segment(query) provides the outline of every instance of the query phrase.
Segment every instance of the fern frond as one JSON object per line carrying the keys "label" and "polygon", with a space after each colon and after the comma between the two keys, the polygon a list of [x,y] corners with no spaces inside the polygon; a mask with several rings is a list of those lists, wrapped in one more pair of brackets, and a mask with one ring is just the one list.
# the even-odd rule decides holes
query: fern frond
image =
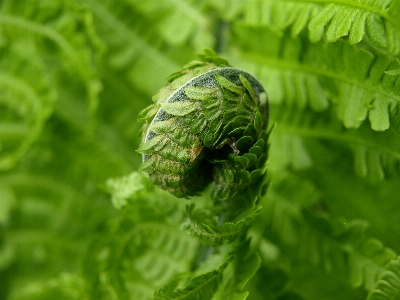
{"label": "fern frond", "polygon": [[387,266],[385,271],[381,273],[378,279],[375,284],[374,288],[369,293],[367,300],[394,300],[399,298],[400,292],[400,259],[399,257],[389,262]]}
{"label": "fern frond", "polygon": [[373,0],[362,1],[356,0],[350,0],[337,2],[313,1],[286,0],[262,1],[249,0],[243,7],[245,22],[254,26],[267,25],[281,32],[288,27],[290,27],[291,35],[295,36],[305,29],[308,30],[309,39],[313,42],[317,42],[324,38],[329,42],[334,42],[343,37],[348,36],[349,44],[357,44],[366,36],[375,47],[396,55],[400,52],[400,25],[397,17],[400,13],[400,9],[396,0],[377,1]]}
{"label": "fern frond", "polygon": [[[144,91],[147,95],[151,95],[162,86],[165,85],[165,78],[181,67],[165,54],[165,49],[161,46],[155,46],[159,44],[159,36],[154,37],[157,41],[153,43],[147,40],[153,38],[148,34],[153,32],[146,27],[144,29],[139,22],[135,22],[136,26],[128,23],[132,20],[132,15],[137,15],[137,11],[125,8],[130,11],[129,17],[126,21],[118,17],[118,11],[114,11],[115,6],[110,3],[103,3],[103,1],[86,0],[85,2],[88,4],[95,17],[104,41],[110,49],[110,56],[107,60],[113,70],[122,71],[126,72],[125,77],[140,91]],[[155,77],[154,74],[161,74]],[[144,81],[143,78],[150,78]]]}
{"label": "fern frond", "polygon": [[[98,94],[101,88],[101,84],[97,76],[97,65],[104,47],[94,30],[92,21],[91,14],[84,6],[74,2],[66,3],[58,2],[54,4],[49,4],[42,0],[34,0],[27,12],[27,8],[16,4],[11,11],[0,11],[0,26],[7,35],[11,35],[14,40],[17,36],[31,38],[35,36],[39,37],[36,47],[41,48],[42,53],[39,55],[49,54],[54,57],[59,56],[65,68],[63,71],[77,73],[85,86],[86,90],[90,113],[94,113],[98,105]],[[54,49],[45,44],[49,41],[58,47],[58,52],[54,53]],[[42,12],[47,9],[51,12],[47,15]],[[51,68],[48,72],[54,72]],[[48,22],[44,25],[46,19]]]}
{"label": "fern frond", "polygon": [[53,42],[72,60],[76,60],[76,54],[70,42],[65,39],[60,33],[50,27],[45,26],[29,20],[21,18],[17,16],[9,15],[5,14],[1,14],[0,26],[14,27],[21,30],[31,32],[39,35],[49,39]]}
{"label": "fern frond", "polygon": [[[184,288],[176,288],[178,284],[185,277],[185,273],[175,278],[167,285],[154,294],[154,299],[212,299],[216,300],[231,299],[246,299],[249,293],[248,291],[245,291],[245,287],[249,280],[253,277],[260,266],[261,261],[258,255],[250,250],[250,238],[240,242],[233,251],[226,255],[222,264],[219,268],[204,273],[196,277]],[[208,258],[214,263],[213,258]],[[208,261],[204,262],[207,266]]]}
{"label": "fern frond", "polygon": [[[0,65],[2,71],[0,75],[1,113],[2,118],[0,136],[2,146],[0,150],[0,169],[7,169],[14,165],[28,150],[40,134],[46,121],[57,107],[57,100],[63,99],[64,94],[71,94],[71,85],[76,89],[86,89],[86,95],[77,97],[81,101],[87,98],[89,114],[93,114],[97,108],[98,102],[98,95],[101,85],[97,75],[97,64],[101,49],[101,43],[93,30],[89,12],[76,3],[55,2],[51,4],[41,0],[34,0],[28,8],[18,4],[11,6],[3,5],[0,10],[0,30],[3,41],[8,41],[3,44]],[[67,80],[71,80],[68,86],[70,90],[66,91],[62,90]],[[54,63],[57,59],[61,63]]]}
{"label": "fern frond", "polygon": [[181,45],[188,42],[192,43],[197,48],[211,47],[214,43],[214,38],[208,28],[209,24],[209,20],[203,12],[199,10],[196,3],[192,1],[183,1],[181,0],[167,1],[160,5],[160,2],[156,0],[151,0],[146,2],[136,1],[130,1],[129,5],[149,19],[153,21],[154,29],[158,31],[161,38],[162,38],[170,45]]}
{"label": "fern frond", "polygon": [[184,299],[190,300],[192,299],[205,300],[212,299],[213,296],[218,287],[218,283],[221,279],[221,274],[217,270],[213,270],[209,272],[194,278],[191,281],[185,288],[174,291],[167,291],[161,290],[156,292],[153,298],[155,300],[161,300]]}
{"label": "fern frond", "polygon": [[[367,223],[360,220],[347,221],[341,218],[330,217],[326,212],[315,212],[309,208],[311,204],[306,205],[319,197],[313,186],[308,183],[306,189],[300,181],[294,184],[298,189],[288,188],[285,182],[271,188],[265,203],[265,219],[270,220],[271,233],[267,233],[267,237],[289,252],[294,264],[300,264],[306,260],[313,265],[317,266],[326,272],[345,272],[347,279],[351,285],[357,287],[363,285],[367,291],[371,289],[379,275],[385,270],[385,265],[397,255],[392,250],[382,245],[380,241],[367,236],[366,231]],[[297,224],[303,224],[300,228]],[[298,193],[303,196],[298,197]]]}
{"label": "fern frond", "polygon": [[222,225],[218,225],[216,221],[204,212],[196,209],[194,204],[186,207],[189,220],[187,224],[184,227],[188,230],[190,234],[196,237],[204,243],[214,246],[220,246],[226,243],[231,243],[245,233],[254,220],[258,215],[261,209],[260,207],[254,209],[247,215],[243,218],[235,222],[228,222]]}
{"label": "fern frond", "polygon": [[31,146],[33,142],[37,139],[41,132],[45,122],[52,111],[55,102],[54,91],[40,76],[40,71],[34,74],[38,76],[39,80],[33,80],[30,82],[26,79],[19,78],[11,74],[4,73],[0,73],[0,91],[3,95],[1,108],[3,117],[0,123],[0,142],[2,146],[0,148],[0,170],[6,170],[14,166],[17,161],[24,156]]}
{"label": "fern frond", "polygon": [[[81,258],[85,251],[87,246],[94,238],[93,230],[98,230],[105,218],[111,217],[110,212],[98,201],[89,201],[86,195],[74,187],[62,182],[51,176],[41,176],[38,171],[31,175],[26,172],[8,172],[0,176],[0,185],[12,194],[1,193],[0,198],[3,203],[3,214],[7,212],[7,197],[13,197],[17,204],[12,207],[13,218],[9,220],[7,227],[0,225],[7,232],[2,237],[1,255],[2,273],[12,270],[18,279],[18,288],[11,288],[9,298],[14,299],[43,299],[47,294],[49,298],[61,298],[65,295],[77,294],[76,298],[81,298],[81,287],[85,285],[83,278],[77,273]],[[38,265],[50,265],[53,267],[38,268]],[[30,277],[31,272],[35,273],[35,278]],[[83,227],[78,226],[80,222],[84,223]],[[67,264],[69,268],[64,268]],[[69,273],[65,275],[67,269]]]}
{"label": "fern frond", "polygon": [[[387,71],[396,70],[400,66],[398,61],[383,54],[374,55],[366,50],[361,50],[343,41],[329,44],[320,43],[312,44],[299,38],[294,39],[287,36],[279,37],[265,28],[259,29],[253,29],[241,26],[235,29],[237,35],[244,39],[244,34],[255,38],[254,44],[246,44],[241,47],[252,51],[245,54],[241,58],[254,62],[253,66],[249,64],[243,68],[253,70],[269,92],[272,103],[285,102],[301,108],[308,106],[315,110],[323,110],[327,108],[329,98],[337,106],[338,118],[349,128],[358,128],[367,117],[373,130],[382,131],[389,128],[390,117],[394,112],[400,100],[400,75],[388,75]],[[256,50],[264,55],[252,52]]]}
{"label": "fern frond", "polygon": [[10,296],[10,299],[18,300],[37,299],[85,299],[85,280],[76,274],[63,273],[56,277],[47,280],[43,282],[33,282],[28,285],[15,290]]}
{"label": "fern frond", "polygon": [[250,292],[246,290],[247,284],[254,276],[260,267],[261,263],[261,260],[258,254],[250,249],[250,239],[245,239],[236,247],[232,253],[235,257],[223,274],[223,281],[213,299],[216,300],[233,299],[238,300],[242,300],[246,299]]}
{"label": "fern frond", "polygon": [[142,195],[141,194],[152,190],[153,186],[145,175],[138,172],[133,172],[126,176],[121,177],[117,178],[109,178],[106,182],[105,187],[107,191],[111,194],[111,200],[115,208],[120,209],[128,205],[129,201],[136,201],[136,199],[140,199]]}
{"label": "fern frond", "polygon": [[222,276],[223,272],[228,265],[232,258],[230,255],[219,268],[210,271],[201,275],[195,277],[183,288],[174,290],[164,289],[159,290],[155,292],[153,300],[155,300],[209,300],[213,297],[218,288],[219,284],[222,280]]}
{"label": "fern frond", "polygon": [[142,277],[152,283],[157,287],[164,285],[171,277],[179,273],[186,272],[191,264],[198,245],[197,241],[183,235],[181,231],[176,231],[176,227],[172,226],[166,228],[166,225],[148,224],[137,226],[137,234],[136,239],[139,235],[147,239],[146,244],[148,248],[146,252],[142,255],[136,255],[134,263],[135,268],[140,272]]}
{"label": "fern frond", "polygon": [[114,234],[114,239],[110,240],[106,243],[103,242],[98,249],[91,249],[91,254],[98,253],[98,258],[91,257],[92,262],[85,262],[85,273],[89,274],[93,273],[92,267],[95,267],[101,276],[102,281],[98,283],[94,282],[92,288],[96,290],[103,286],[107,288],[110,292],[115,294],[122,298],[128,297],[132,291],[136,291],[140,290],[143,295],[143,299],[149,299],[153,291],[165,285],[178,274],[186,273],[189,269],[197,249],[197,242],[178,230],[179,226],[166,226],[165,224],[154,221],[137,226],[125,220],[120,224],[118,229]]}
{"label": "fern frond", "polygon": [[[147,176],[136,172],[127,177],[116,178],[108,181],[107,187],[114,197],[120,198],[122,206],[123,215],[116,219],[109,230],[111,234],[107,240],[103,240],[99,245],[95,244],[90,255],[90,261],[85,264],[85,269],[88,274],[93,273],[91,268],[95,267],[101,275],[102,281],[94,283],[92,287],[95,291],[101,286],[107,287],[106,295],[116,295],[116,297],[124,298],[136,295],[142,299],[150,299],[153,291],[159,289],[176,278],[177,274],[188,273],[195,259],[200,242],[179,230],[180,223],[184,220],[184,203],[167,192],[160,189],[150,188],[150,183]],[[140,191],[131,186],[135,178],[142,182],[141,187],[147,189]],[[99,253],[99,258],[92,253]]]}
{"label": "fern frond", "polygon": [[[57,92],[51,81],[50,77],[36,48],[35,42],[30,36],[22,40],[18,40],[14,42],[13,47],[3,47],[0,62],[1,73],[0,74],[0,113],[1,117],[0,126],[0,170],[6,170],[14,166],[17,161],[22,158],[36,140],[42,131],[44,124],[53,111],[57,96]],[[22,49],[26,49],[28,53],[22,52]]]}
{"label": "fern frond", "polygon": [[340,122],[333,116],[333,112],[328,111],[320,113],[288,107],[284,105],[273,105],[271,111],[272,113],[271,118],[277,125],[271,136],[271,169],[277,169],[281,170],[289,166],[293,167],[298,170],[308,168],[313,165],[313,158],[312,149],[306,145],[309,140],[329,141],[332,148],[339,146],[348,148],[353,153],[353,162],[355,173],[361,177],[367,178],[374,182],[383,180],[391,176],[400,174],[400,144],[395,133],[391,131],[380,132],[376,132],[372,130],[365,124],[358,129],[345,129]]}

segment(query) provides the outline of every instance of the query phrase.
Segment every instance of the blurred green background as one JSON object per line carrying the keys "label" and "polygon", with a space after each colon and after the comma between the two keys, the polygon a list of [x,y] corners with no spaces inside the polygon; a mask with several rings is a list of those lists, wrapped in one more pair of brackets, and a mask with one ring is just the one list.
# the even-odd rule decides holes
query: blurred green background
{"label": "blurred green background", "polygon": [[[0,0],[0,299],[140,299],[161,285],[135,259],[147,251],[143,241],[146,232],[126,252],[122,241],[139,222],[168,223],[175,208],[183,214],[186,203],[160,206],[164,211],[148,219],[150,208],[140,206],[128,219],[112,206],[106,185],[107,179],[127,175],[138,168],[141,159],[135,150],[139,146],[141,125],[137,120],[138,113],[151,103],[151,98],[166,82],[165,78],[191,60],[206,47],[214,49],[234,66],[254,74],[267,88],[271,105],[271,126],[276,123],[271,139],[271,152],[268,171],[273,183],[267,197],[261,201],[264,208],[253,233],[260,238],[259,251],[264,262],[249,288],[253,299],[364,299],[389,261],[400,253],[399,169],[400,151],[397,106],[399,85],[385,93],[391,106],[391,129],[379,132],[372,130],[369,122],[341,115],[338,98],[348,96],[335,81],[338,77],[351,87],[361,85],[347,73],[340,77],[342,57],[359,57],[360,66],[378,52],[368,42],[359,47],[367,49],[373,54],[363,54],[345,38],[326,48],[323,41],[310,43],[305,29],[293,32],[274,19],[279,1],[199,0]],[[195,259],[197,243],[178,230],[180,247],[193,250],[173,272],[182,272]],[[120,268],[135,260],[136,275],[120,274]],[[329,66],[336,57],[338,62],[333,72],[319,73],[320,68]],[[389,64],[393,70],[399,66],[396,53],[391,53]],[[371,125],[379,130],[388,125],[385,113],[381,123]],[[181,216],[174,219],[177,229],[182,220]],[[323,9],[325,4],[309,4]],[[329,59],[331,52],[338,56]]]}

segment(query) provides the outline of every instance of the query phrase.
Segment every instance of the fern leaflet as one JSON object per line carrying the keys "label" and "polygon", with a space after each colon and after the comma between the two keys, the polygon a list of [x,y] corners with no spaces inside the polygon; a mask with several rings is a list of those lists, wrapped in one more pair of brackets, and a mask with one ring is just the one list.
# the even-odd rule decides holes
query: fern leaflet
{"label": "fern leaflet", "polygon": [[307,29],[309,38],[312,42],[317,42],[324,38],[329,42],[335,42],[342,37],[347,36],[350,44],[358,44],[366,36],[375,47],[383,49],[392,54],[397,55],[400,51],[400,25],[397,17],[400,13],[400,8],[396,0],[374,1],[375,0],[360,1],[356,0],[338,1],[326,2],[328,1],[273,0],[275,1],[249,0],[243,7],[245,22],[252,25],[267,25],[278,31],[282,32],[285,28],[290,27],[292,37]]}
{"label": "fern leaflet", "polygon": [[271,168],[276,169],[281,169],[292,165],[296,169],[304,169],[313,166],[313,150],[307,145],[310,140],[327,141],[331,142],[331,147],[336,147],[340,145],[348,148],[353,153],[353,162],[355,173],[362,177],[368,178],[373,182],[380,181],[393,175],[399,175],[400,153],[398,150],[400,145],[396,136],[392,131],[378,132],[373,131],[365,124],[361,126],[358,130],[352,129],[345,129],[337,119],[333,116],[331,111],[319,113],[291,108],[284,105],[274,105],[271,119],[278,123],[271,137],[271,152],[272,150]]}
{"label": "fern leaflet", "polygon": [[197,210],[193,204],[187,207],[187,213],[189,218],[189,222],[184,227],[188,229],[189,233],[198,238],[204,243],[214,246],[220,246],[226,243],[231,243],[247,231],[247,230],[259,213],[261,209],[260,207],[252,210],[249,214],[240,220],[235,222],[228,222],[222,225],[218,225],[215,220],[206,215],[204,211]]}
{"label": "fern leaflet", "polygon": [[389,262],[387,266],[385,271],[381,273],[378,279],[375,284],[374,288],[369,293],[367,300],[394,300],[399,298],[400,292],[400,259],[399,257]]}
{"label": "fern leaflet", "polygon": [[153,300],[211,300],[218,288],[219,284],[222,280],[222,274],[225,269],[228,265],[231,260],[232,260],[232,256],[229,256],[225,261],[219,268],[195,277],[183,288],[174,290],[162,289],[155,292]]}
{"label": "fern leaflet", "polygon": [[[102,51],[102,44],[94,32],[89,12],[77,3],[45,3],[44,1],[34,0],[28,8],[18,4],[9,7],[5,4],[0,10],[0,31],[2,40],[12,41],[3,44],[0,66],[3,71],[0,75],[1,111],[2,116],[0,140],[2,145],[0,152],[0,169],[7,169],[11,167],[22,158],[42,132],[43,126],[55,108],[57,103],[66,92],[62,90],[63,86],[60,82],[60,78],[70,78],[75,87],[86,89],[86,96],[88,100],[88,114],[93,114],[97,108],[98,102],[98,95],[101,85],[96,73],[96,65]],[[53,15],[42,13],[48,9]],[[61,63],[53,64],[58,58]]]}
{"label": "fern leaflet", "polygon": [[247,298],[249,292],[245,290],[247,284],[254,276],[260,267],[261,263],[261,260],[257,252],[252,251],[250,248],[251,239],[243,239],[234,250],[234,259],[226,269],[221,286],[215,295],[213,299],[216,300],[232,299],[239,300],[243,300]]}
{"label": "fern leaflet", "polygon": [[368,118],[374,130],[381,131],[389,129],[390,117],[394,118],[395,112],[400,99],[400,75],[386,72],[399,69],[399,62],[384,54],[375,55],[365,50],[361,50],[342,41],[331,44],[318,43],[312,44],[299,38],[294,39],[287,36],[280,37],[266,29],[252,29],[241,26],[236,28],[236,33],[240,36],[247,35],[262,36],[262,39],[256,37],[257,45],[243,45],[243,48],[257,48],[265,54],[261,56],[252,52],[247,53],[242,57],[254,62],[254,65],[248,67],[254,70],[269,92],[270,98],[277,102],[285,102],[301,108],[308,106],[315,110],[323,110],[327,108],[330,100],[337,106],[338,118],[349,128],[358,128],[364,120]]}
{"label": "fern leaflet", "polygon": [[[385,265],[396,256],[394,251],[384,246],[381,242],[366,235],[367,224],[360,220],[347,221],[342,218],[333,218],[324,212],[318,213],[309,208],[314,199],[317,199],[318,195],[312,185],[284,181],[272,187],[269,193],[269,201],[264,204],[268,213],[262,216],[271,222],[271,233],[266,234],[268,238],[287,249],[290,248],[291,254],[297,257],[293,264],[306,260],[313,265],[320,265],[326,272],[339,271],[335,268],[344,268],[352,286],[364,286],[366,290],[370,290],[378,277],[385,269]],[[293,189],[293,184],[297,186],[298,196],[294,195],[292,189],[288,187],[288,183]],[[295,225],[304,222],[308,225],[299,228]]]}
{"label": "fern leaflet", "polygon": [[[123,20],[119,19],[113,11],[113,6],[99,1],[86,0],[96,18],[98,18],[102,31],[108,33],[104,37],[105,41],[112,49],[112,53],[109,62],[113,70],[126,70],[126,76],[129,82],[149,95],[151,95],[165,83],[165,77],[180,68],[177,64],[167,56],[163,51],[147,41],[149,32],[147,29],[140,33],[140,26],[132,28]],[[143,82],[142,77],[153,77],[155,73],[159,74],[164,72],[164,76],[159,76],[150,81]]]}

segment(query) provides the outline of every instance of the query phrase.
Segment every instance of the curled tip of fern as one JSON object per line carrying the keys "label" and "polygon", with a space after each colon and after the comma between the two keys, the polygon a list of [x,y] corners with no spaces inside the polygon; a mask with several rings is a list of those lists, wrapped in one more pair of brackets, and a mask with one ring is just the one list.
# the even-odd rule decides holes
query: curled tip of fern
{"label": "curled tip of fern", "polygon": [[201,193],[211,182],[212,186],[211,194],[214,199],[226,200],[252,187],[265,172],[265,164],[267,157],[267,144],[268,135],[265,130],[268,122],[268,100],[264,88],[256,78],[246,72],[230,67],[227,60],[218,56],[213,50],[206,49],[197,60],[189,63],[181,70],[168,77],[168,84],[153,97],[154,103],[141,114],[141,120],[145,122],[142,142],[138,149],[143,158],[142,171],[148,173],[153,183],[179,197],[188,197]]}

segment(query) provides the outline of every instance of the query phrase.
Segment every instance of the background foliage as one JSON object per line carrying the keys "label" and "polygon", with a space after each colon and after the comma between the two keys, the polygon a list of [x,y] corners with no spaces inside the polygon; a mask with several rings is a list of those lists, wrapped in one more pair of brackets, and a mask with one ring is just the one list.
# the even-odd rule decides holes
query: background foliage
{"label": "background foliage", "polygon": [[[297,0],[146,0],[72,0],[0,0],[0,299],[353,299],[400,299],[400,185],[400,118],[398,105],[400,98],[400,0],[380,0],[303,1]],[[276,124],[270,136],[268,168],[269,191],[255,195],[245,214],[220,227],[209,213],[213,208],[207,193],[189,201],[178,199],[150,185],[146,177],[136,172],[141,158],[135,151],[140,141],[137,114],[150,103],[152,95],[165,84],[165,79],[206,47],[214,49],[234,66],[252,73],[266,86],[270,100],[271,125]]]}

